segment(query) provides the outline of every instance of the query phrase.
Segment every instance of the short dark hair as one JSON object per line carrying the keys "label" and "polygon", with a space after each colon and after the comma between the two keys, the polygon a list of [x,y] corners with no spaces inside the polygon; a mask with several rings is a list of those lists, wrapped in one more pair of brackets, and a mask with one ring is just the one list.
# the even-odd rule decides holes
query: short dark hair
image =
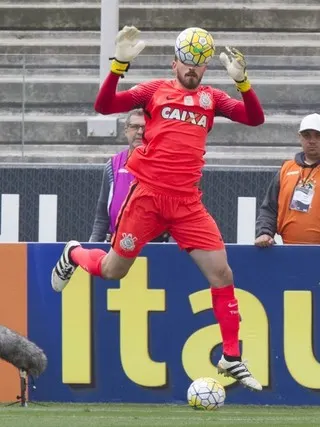
{"label": "short dark hair", "polygon": [[125,121],[125,125],[127,128],[129,124],[132,116],[144,116],[144,112],[143,109],[132,109],[128,114]]}

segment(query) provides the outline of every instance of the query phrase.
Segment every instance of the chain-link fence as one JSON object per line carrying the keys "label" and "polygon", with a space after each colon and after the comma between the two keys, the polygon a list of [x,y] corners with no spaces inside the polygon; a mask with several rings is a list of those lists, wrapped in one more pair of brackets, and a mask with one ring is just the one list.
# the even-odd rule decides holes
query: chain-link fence
{"label": "chain-link fence", "polygon": [[238,197],[255,197],[257,210],[258,211],[270,182],[278,168],[263,168],[259,167],[245,168],[227,168],[223,167],[219,168],[214,168],[206,167],[203,172],[202,186],[203,192],[203,201],[209,211],[215,218],[226,242],[234,244],[237,240]]}

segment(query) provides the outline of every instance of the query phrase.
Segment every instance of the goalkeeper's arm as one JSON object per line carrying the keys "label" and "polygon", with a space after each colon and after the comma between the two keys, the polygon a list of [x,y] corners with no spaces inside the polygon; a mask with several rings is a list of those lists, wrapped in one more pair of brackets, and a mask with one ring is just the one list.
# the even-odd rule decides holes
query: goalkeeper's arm
{"label": "goalkeeper's arm", "polygon": [[[228,74],[234,81],[238,90],[242,94],[243,102],[235,102],[235,101],[221,98],[218,107],[222,114],[234,121],[252,126],[257,126],[264,123],[264,113],[260,102],[254,91],[251,87],[251,84],[248,78],[245,57],[241,52],[234,48],[226,47],[226,52],[228,53],[222,52],[220,55],[220,60],[222,64],[226,69]],[[231,106],[233,107],[231,113],[230,110]]]}
{"label": "goalkeeper's arm", "polygon": [[144,41],[139,41],[138,37],[141,32],[134,27],[129,27],[125,26],[118,34],[116,38],[116,44],[115,55],[111,62],[110,71],[111,71],[102,85],[97,95],[94,106],[95,111],[102,114],[109,114],[126,112],[143,105],[143,101],[133,97],[131,91],[116,92],[119,79],[129,69],[130,63],[143,49],[145,45]]}

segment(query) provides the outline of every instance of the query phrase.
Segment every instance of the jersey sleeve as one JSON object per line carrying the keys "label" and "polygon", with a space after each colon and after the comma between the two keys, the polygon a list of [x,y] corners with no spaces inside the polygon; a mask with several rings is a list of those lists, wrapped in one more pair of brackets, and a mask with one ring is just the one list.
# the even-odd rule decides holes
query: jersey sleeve
{"label": "jersey sleeve", "polygon": [[265,119],[263,109],[259,100],[254,90],[252,88],[246,92],[242,93],[242,101],[232,98],[226,93],[222,91],[214,89],[214,98],[216,102],[216,115],[226,117],[233,121],[250,126],[257,126],[263,124]]}
{"label": "jersey sleeve", "polygon": [[129,91],[131,94],[135,108],[139,108],[137,107],[144,108],[148,103],[153,95],[162,83],[164,81],[160,80],[154,80],[156,81],[151,81],[144,83],[139,84],[130,89]]}
{"label": "jersey sleeve", "polygon": [[226,117],[231,119],[232,113],[234,109],[238,104],[242,104],[242,102],[233,98],[232,98],[225,92],[217,89],[213,89],[213,93],[216,104],[216,111],[215,115],[217,116],[221,116]]}
{"label": "jersey sleeve", "polygon": [[119,76],[110,72],[101,87],[97,95],[94,106],[96,112],[107,115],[108,114],[127,112],[136,108],[144,108],[145,106],[151,98],[153,94],[161,84],[163,80],[157,80],[139,84],[128,90],[122,91],[117,91],[117,85],[119,80]]}

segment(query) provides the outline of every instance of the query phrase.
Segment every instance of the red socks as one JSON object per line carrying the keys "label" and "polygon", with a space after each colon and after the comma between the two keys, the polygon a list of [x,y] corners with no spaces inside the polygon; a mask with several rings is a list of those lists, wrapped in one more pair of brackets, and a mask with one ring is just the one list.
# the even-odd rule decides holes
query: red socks
{"label": "red socks", "polygon": [[[211,288],[212,302],[213,310],[220,327],[223,343],[223,353],[228,356],[235,357],[240,357],[239,336],[239,332],[240,316],[238,310],[238,302],[234,294],[234,285],[230,285],[223,288]],[[92,275],[102,277],[101,270],[101,264],[103,259],[108,253],[100,249],[85,249],[80,246],[78,246],[71,251],[70,256],[71,260]]]}
{"label": "red socks", "polygon": [[214,314],[219,324],[223,342],[223,353],[229,356],[238,357],[240,356],[239,337],[239,332],[240,316],[238,310],[238,302],[234,294],[234,285],[230,285],[223,288],[211,288],[212,303]]}
{"label": "red socks", "polygon": [[70,256],[71,260],[77,265],[78,265],[86,271],[92,275],[102,277],[101,266],[102,260],[108,253],[100,249],[85,249],[81,246],[77,246],[71,251]]}

